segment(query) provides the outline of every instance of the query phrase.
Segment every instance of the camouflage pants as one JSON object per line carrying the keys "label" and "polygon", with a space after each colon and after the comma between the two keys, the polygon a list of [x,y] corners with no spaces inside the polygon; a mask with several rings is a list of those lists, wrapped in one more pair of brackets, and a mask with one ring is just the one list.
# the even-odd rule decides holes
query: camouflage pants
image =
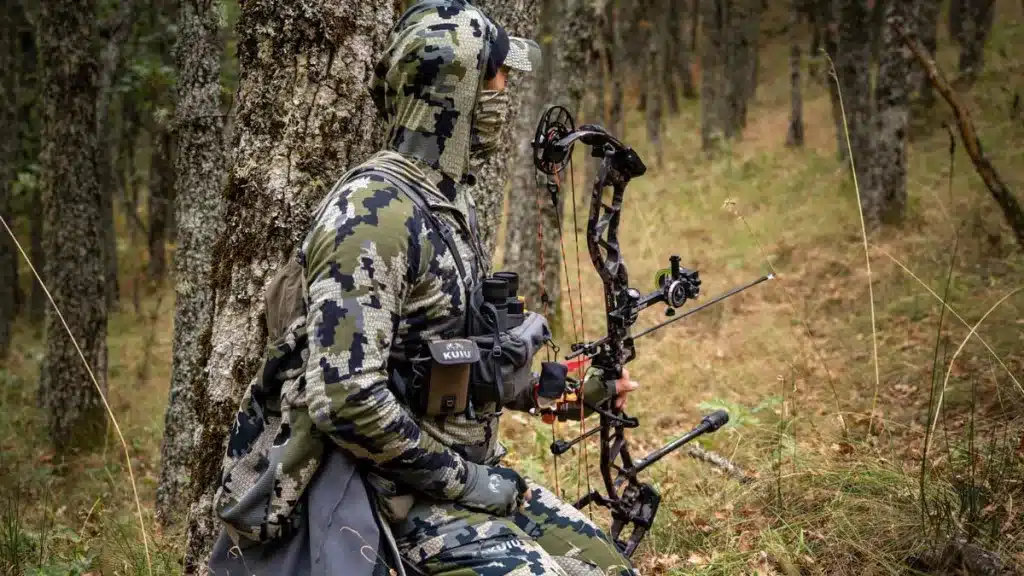
{"label": "camouflage pants", "polygon": [[627,559],[622,556],[604,533],[582,513],[569,504],[562,502],[550,491],[531,483],[529,500],[520,513],[507,517],[497,517],[467,509],[451,502],[419,501],[411,510],[407,519],[394,527],[399,548],[405,560],[432,576],[539,576],[544,575],[567,576],[635,576]]}

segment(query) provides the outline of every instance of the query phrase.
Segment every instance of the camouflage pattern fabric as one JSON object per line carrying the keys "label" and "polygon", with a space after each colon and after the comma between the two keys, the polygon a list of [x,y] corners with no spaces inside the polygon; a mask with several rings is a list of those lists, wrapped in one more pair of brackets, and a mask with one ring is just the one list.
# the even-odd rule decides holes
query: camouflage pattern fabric
{"label": "camouflage pattern fabric", "polygon": [[[386,149],[344,175],[316,209],[309,234],[282,282],[301,286],[300,316],[274,320],[285,334],[272,334],[261,371],[251,383],[232,428],[214,509],[235,533],[260,542],[286,535],[303,521],[301,497],[319,467],[327,442],[337,445],[405,493],[442,501],[450,511],[466,487],[467,461],[496,465],[505,453],[498,440],[499,406],[476,406],[476,420],[461,414],[438,418],[417,417],[404,405],[389,386],[390,368],[417,353],[429,339],[461,336],[467,288],[486,274],[489,263],[481,249],[472,224],[473,202],[466,189],[472,117],[486,58],[486,40],[494,27],[479,10],[459,0],[428,0],[415,6],[397,23],[392,44],[375,71],[373,97],[389,127]],[[380,173],[398,178],[422,192],[429,211],[449,230],[468,276],[461,277],[454,257],[424,211]],[[523,546],[547,546],[549,541],[527,531]],[[529,403],[518,399],[512,405],[526,407]],[[593,527],[575,533],[582,537]]]}
{"label": "camouflage pattern fabric", "polygon": [[518,515],[500,518],[471,510],[450,502],[420,501],[413,507],[407,519],[394,528],[399,548],[407,562],[433,576],[494,576],[505,575],[528,576],[624,576],[636,574],[604,533],[580,511],[561,501],[550,491],[531,483],[529,500]]}
{"label": "camouflage pattern fabric", "polygon": [[392,35],[392,43],[376,67],[371,92],[377,108],[389,121],[389,133],[386,140],[386,148],[420,160],[430,167],[440,171],[457,183],[465,176],[469,157],[472,116],[485,70],[489,40],[497,35],[496,29],[484,14],[470,4],[457,0],[444,2],[432,1],[420,2],[408,10],[397,23]]}

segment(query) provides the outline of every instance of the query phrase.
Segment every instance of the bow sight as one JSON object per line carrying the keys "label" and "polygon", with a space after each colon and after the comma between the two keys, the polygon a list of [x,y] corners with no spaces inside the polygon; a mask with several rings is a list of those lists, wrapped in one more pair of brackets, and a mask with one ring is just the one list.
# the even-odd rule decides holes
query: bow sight
{"label": "bow sight", "polygon": [[[681,267],[679,256],[670,256],[668,268],[658,274],[655,291],[644,294],[630,286],[626,265],[620,251],[618,232],[625,189],[631,179],[645,174],[646,166],[637,153],[598,125],[588,124],[576,128],[570,113],[564,107],[552,106],[541,116],[533,144],[535,168],[549,176],[548,187],[556,212],[560,213],[557,176],[570,162],[574,143],[579,142],[590,147],[592,156],[602,160],[592,189],[587,228],[588,251],[604,287],[607,335],[595,341],[574,343],[566,360],[584,356],[609,379],[620,379],[623,367],[635,357],[634,340],[773,277],[768,275],[721,295],[704,305],[676,317],[675,310],[699,295],[701,282],[698,272]],[[628,558],[652,525],[661,498],[654,486],[636,479],[639,472],[699,436],[715,431],[728,421],[728,413],[720,410],[708,416],[693,430],[636,461],[630,456],[624,430],[639,427],[639,420],[616,409],[612,397],[595,406],[583,399],[580,385],[578,399],[559,402],[547,415],[563,420],[585,407],[600,415],[599,425],[568,441],[556,440],[550,447],[556,457],[589,437],[599,433],[601,449],[600,465],[605,494],[593,490],[574,504],[579,509],[593,503],[610,509],[612,517],[611,536],[617,547]],[[629,331],[642,311],[656,304],[665,304],[666,315],[674,317],[634,336]],[[628,539],[622,532],[631,527]]]}

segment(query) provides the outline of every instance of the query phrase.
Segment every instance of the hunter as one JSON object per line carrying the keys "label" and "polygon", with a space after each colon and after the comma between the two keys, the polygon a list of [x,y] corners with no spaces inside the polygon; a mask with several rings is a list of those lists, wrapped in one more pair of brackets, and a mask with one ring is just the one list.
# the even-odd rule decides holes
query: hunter
{"label": "hunter", "polygon": [[[216,575],[287,574],[384,574],[605,576],[634,574],[629,562],[587,516],[501,463],[506,451],[498,441],[502,408],[527,411],[540,405],[538,376],[529,372],[534,355],[550,337],[546,320],[538,314],[503,306],[502,280],[495,281],[477,231],[470,165],[495,153],[510,104],[505,87],[509,71],[532,72],[540,65],[540,49],[533,41],[511,37],[478,8],[462,0],[422,0],[407,10],[393,28],[390,45],[375,69],[371,93],[388,131],[384,149],[343,175],[317,208],[303,246],[272,282],[267,293],[268,350],[261,369],[247,391],[233,425],[214,509],[224,526],[208,566]],[[596,403],[615,394],[619,405],[636,385],[625,372],[618,381],[604,381],[599,374],[586,380],[585,395]],[[490,371],[472,363],[489,362],[500,343],[503,364]]]}

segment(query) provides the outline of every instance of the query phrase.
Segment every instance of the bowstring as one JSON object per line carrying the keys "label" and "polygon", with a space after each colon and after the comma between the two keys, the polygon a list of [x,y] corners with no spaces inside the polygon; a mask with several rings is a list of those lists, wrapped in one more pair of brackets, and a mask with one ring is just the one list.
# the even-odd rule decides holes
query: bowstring
{"label": "bowstring", "polygon": [[[584,315],[584,308],[582,300],[582,279],[580,259],[578,218],[577,202],[575,188],[574,165],[571,154],[568,165],[570,178],[575,249],[576,253],[577,292],[580,308],[580,337],[576,340],[581,342],[586,340],[586,333]],[[581,436],[586,432],[584,404],[584,383],[585,369],[582,361],[577,366],[577,378],[579,382],[578,395],[580,414],[579,419]],[[588,453],[586,446],[586,440],[580,441],[588,495],[592,491],[589,468]],[[593,514],[592,506],[588,504],[587,508],[592,522]],[[568,270],[566,272],[566,283],[569,284]],[[566,259],[563,251],[563,261]],[[579,482],[577,491],[579,494]]]}
{"label": "bowstring", "polygon": [[[574,342],[580,342],[580,332],[578,326],[572,294],[572,290],[564,239],[562,213],[558,199],[554,199],[553,203],[556,217],[556,227],[559,237],[559,244],[566,284],[566,292],[569,304]],[[572,164],[570,155],[569,166],[572,189],[574,228],[576,224],[574,178],[572,174]],[[584,432],[584,424],[582,418],[582,386],[578,386],[576,393],[581,408],[580,433]],[[577,452],[577,469],[583,468],[579,462],[585,462],[585,449]],[[580,306],[580,321],[582,322],[583,311],[582,304],[582,293],[578,282],[577,296]],[[557,190],[562,187],[558,171],[552,176]],[[581,477],[577,473],[577,500],[579,499],[581,488]],[[577,260],[578,264],[578,231],[574,230],[576,238]],[[578,364],[577,373],[578,378],[580,370]]]}
{"label": "bowstring", "polygon": [[[538,186],[536,189],[535,204],[537,215],[537,242],[539,258],[539,267],[541,282],[541,301],[544,318],[547,318],[549,314],[549,298],[546,291],[546,272],[544,254],[544,248],[542,198],[544,191]],[[557,455],[553,455],[553,476],[555,493],[561,495],[558,473]],[[552,432],[552,438],[557,440],[557,416],[551,420]],[[553,354],[552,349],[548,346],[546,354],[548,362],[553,361]]]}

